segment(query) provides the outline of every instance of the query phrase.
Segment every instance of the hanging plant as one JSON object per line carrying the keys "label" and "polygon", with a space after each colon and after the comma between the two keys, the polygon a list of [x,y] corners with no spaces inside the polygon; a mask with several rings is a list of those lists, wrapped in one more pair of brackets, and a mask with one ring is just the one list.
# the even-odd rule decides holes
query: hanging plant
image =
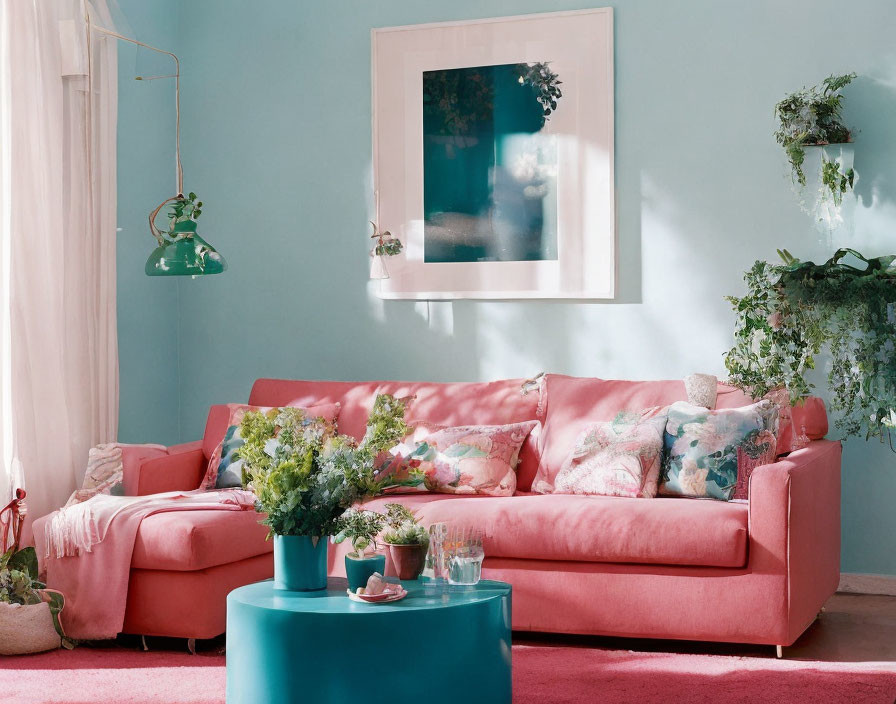
{"label": "hanging plant", "polygon": [[[783,265],[759,261],[745,274],[748,292],[742,297],[726,297],[736,310],[735,345],[724,358],[732,383],[759,398],[775,388],[786,387],[794,401],[809,395],[814,387],[805,377],[815,366],[815,357],[826,349],[833,358],[828,376],[831,408],[837,416],[837,426],[848,436],[863,434],[867,437],[888,438],[893,448],[891,433],[896,426],[896,255],[868,259],[852,249],[840,249],[826,263],[801,262],[785,250],[779,252]],[[842,261],[851,254],[865,266],[855,266]]]}
{"label": "hanging plant", "polygon": [[388,231],[380,232],[375,222],[369,221],[373,228],[373,233],[370,238],[376,240],[372,255],[375,256],[394,256],[399,254],[402,250],[402,244],[400,240],[396,238]]}
{"label": "hanging plant", "polygon": [[[851,132],[842,122],[843,97],[840,91],[856,78],[855,72],[843,75],[827,77],[821,84],[788,95],[775,106],[775,116],[780,124],[774,135],[776,140],[784,149],[791,167],[794,182],[802,187],[806,187],[806,175],[803,169],[805,157],[805,147],[851,142]],[[840,165],[823,154],[821,178],[823,192],[829,193],[835,204],[839,206],[846,191],[852,188],[856,176],[852,167],[842,171]]]}
{"label": "hanging plant", "polygon": [[169,235],[173,240],[184,236],[184,233],[196,231],[196,221],[201,214],[203,205],[195,193],[191,192],[186,196],[181,195],[171,202],[169,214]]}

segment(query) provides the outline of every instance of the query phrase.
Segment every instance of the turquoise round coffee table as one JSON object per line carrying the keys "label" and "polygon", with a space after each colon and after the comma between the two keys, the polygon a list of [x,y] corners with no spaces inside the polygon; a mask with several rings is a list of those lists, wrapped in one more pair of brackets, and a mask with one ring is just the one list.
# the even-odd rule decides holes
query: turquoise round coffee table
{"label": "turquoise round coffee table", "polygon": [[226,672],[228,704],[371,704],[380,702],[394,704],[510,704],[512,694],[511,671],[511,586],[502,582],[484,581],[473,587],[437,585],[427,581],[402,582],[409,593],[405,599],[389,604],[358,603],[347,598],[345,579],[330,578],[327,590],[316,592],[294,592],[275,590],[270,580],[232,590],[227,599]]}

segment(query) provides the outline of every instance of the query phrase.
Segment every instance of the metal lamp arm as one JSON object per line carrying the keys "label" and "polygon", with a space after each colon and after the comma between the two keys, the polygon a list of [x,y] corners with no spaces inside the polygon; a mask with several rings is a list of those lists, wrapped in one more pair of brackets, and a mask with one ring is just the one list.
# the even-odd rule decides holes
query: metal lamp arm
{"label": "metal lamp arm", "polygon": [[[90,52],[90,33],[92,29],[100,33],[156,52],[171,57],[175,64],[175,73],[170,76],[135,77],[139,80],[154,80],[158,78],[174,77],[175,81],[176,144],[176,168],[177,196],[166,200],[155,210],[154,215],[164,204],[182,197],[183,191],[183,172],[180,149],[180,65],[178,57],[173,53],[147,44],[92,24],[88,7],[85,1],[84,9],[87,32],[88,61]],[[155,233],[157,232],[153,224],[151,230]]]}

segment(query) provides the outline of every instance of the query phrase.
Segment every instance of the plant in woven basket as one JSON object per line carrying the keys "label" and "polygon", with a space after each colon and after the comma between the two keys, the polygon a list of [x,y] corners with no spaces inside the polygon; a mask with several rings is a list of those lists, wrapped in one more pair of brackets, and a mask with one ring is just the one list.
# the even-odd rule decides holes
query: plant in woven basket
{"label": "plant in woven basket", "polygon": [[65,636],[58,615],[64,607],[64,598],[61,593],[46,589],[46,585],[38,580],[38,567],[36,551],[32,546],[17,550],[14,545],[0,557],[0,603],[13,604],[24,606],[32,606],[47,602],[53,618],[53,624],[65,647],[71,648],[75,644]]}
{"label": "plant in woven basket", "polygon": [[[815,366],[815,357],[825,350],[832,356],[828,377],[831,407],[837,417],[837,426],[848,436],[864,433],[866,437],[890,438],[896,422],[896,255],[869,259],[852,249],[840,249],[826,263],[801,262],[785,250],[780,252],[782,265],[759,261],[746,273],[747,293],[740,297],[728,297],[737,314],[734,347],[727,353],[725,361],[732,383],[758,397],[778,387],[786,387],[795,401],[808,395],[813,387],[806,377]],[[844,260],[851,255],[865,266],[856,266]]]}

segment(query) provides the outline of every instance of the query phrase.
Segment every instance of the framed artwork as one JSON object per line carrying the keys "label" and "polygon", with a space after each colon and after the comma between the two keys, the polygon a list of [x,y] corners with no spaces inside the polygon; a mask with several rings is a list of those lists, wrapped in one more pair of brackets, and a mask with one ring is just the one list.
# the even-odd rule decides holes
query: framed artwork
{"label": "framed artwork", "polygon": [[616,288],[616,246],[613,159],[613,33],[611,8],[376,29],[372,31],[373,106],[373,152],[377,221],[405,244],[401,254],[387,258],[389,278],[379,282],[381,298],[429,300],[470,298],[485,299],[546,298],[612,299]]}

